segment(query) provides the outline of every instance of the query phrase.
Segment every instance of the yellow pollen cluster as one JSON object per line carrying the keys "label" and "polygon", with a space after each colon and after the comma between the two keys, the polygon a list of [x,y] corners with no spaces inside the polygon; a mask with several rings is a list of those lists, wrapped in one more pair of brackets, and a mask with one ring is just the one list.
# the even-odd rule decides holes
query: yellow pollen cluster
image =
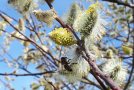
{"label": "yellow pollen cluster", "polygon": [[99,6],[99,3],[94,3],[96,4],[92,4],[88,9],[87,11],[86,9],[86,13],[89,14],[95,12]]}
{"label": "yellow pollen cluster", "polygon": [[76,41],[72,33],[67,30],[67,28],[55,28],[51,33],[50,31],[49,36],[56,44],[64,46],[69,46],[77,43],[76,42]]}

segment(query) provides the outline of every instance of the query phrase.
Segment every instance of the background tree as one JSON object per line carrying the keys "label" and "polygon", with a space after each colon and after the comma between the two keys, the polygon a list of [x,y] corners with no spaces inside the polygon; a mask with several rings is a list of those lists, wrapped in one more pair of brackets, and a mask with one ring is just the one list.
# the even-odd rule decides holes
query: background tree
{"label": "background tree", "polygon": [[[0,78],[0,82],[6,88],[10,90],[16,90],[14,82],[17,82],[17,78],[23,78],[19,81],[21,84],[25,77],[30,78],[32,77],[33,82],[29,85],[32,90],[37,90],[41,89],[50,90],[67,90],[90,90],[95,89],[110,90],[108,89],[117,90],[130,90],[134,89],[133,84],[134,79],[133,75],[134,65],[134,55],[133,51],[134,35],[134,0],[99,0],[99,2],[96,0],[74,0],[66,13],[63,13],[63,17],[59,17],[58,12],[62,7],[57,10],[52,6],[56,3],[54,2],[61,3],[57,0],[8,0],[7,3],[10,7],[14,9],[12,12],[0,10],[0,47],[1,53],[0,51],[1,66],[7,65],[8,68],[1,67]],[[12,13],[16,13],[16,10],[19,15],[10,14]],[[25,90],[27,86],[21,88]],[[22,52],[17,52],[20,50]]]}

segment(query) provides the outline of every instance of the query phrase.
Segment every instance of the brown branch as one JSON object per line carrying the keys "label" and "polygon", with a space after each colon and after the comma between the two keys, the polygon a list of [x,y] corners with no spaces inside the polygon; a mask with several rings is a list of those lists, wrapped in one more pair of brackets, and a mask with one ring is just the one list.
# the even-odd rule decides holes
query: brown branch
{"label": "brown branch", "polygon": [[[7,16],[12,19],[16,22],[18,23],[18,21],[14,18],[10,16],[6,13],[0,10],[1,13]],[[26,29],[33,30],[27,26],[24,27],[28,28]]]}
{"label": "brown branch", "polygon": [[53,90],[58,90],[54,85],[52,82],[45,80],[55,89]]}
{"label": "brown branch", "polygon": [[53,7],[49,0],[45,0],[45,1],[48,5],[50,8],[51,10]]}
{"label": "brown branch", "polygon": [[[90,85],[96,86],[97,88],[102,89],[102,87],[99,84],[97,84],[94,82],[90,80],[87,77],[84,77],[83,79],[86,80],[86,81],[80,81],[87,84],[90,84]],[[86,82],[87,81],[87,82]]]}
{"label": "brown branch", "polygon": [[[7,33],[11,35],[13,37],[18,39],[19,40],[31,42],[29,40],[17,37],[15,35],[11,34],[8,32],[4,30],[2,30],[2,31]],[[41,48],[35,45],[36,49],[37,47],[38,49],[42,54],[44,57],[45,55],[49,62],[51,59],[50,58],[46,56],[42,50],[40,49]],[[51,53],[48,52],[51,57],[53,57],[52,61],[53,59],[54,61],[54,58]],[[57,66],[57,65],[56,64],[56,66]]]}
{"label": "brown branch", "polygon": [[32,73],[24,74],[20,74],[8,73],[0,73],[0,76],[31,76],[42,75],[50,73],[55,73],[55,71],[45,71],[47,72],[36,73]]}
{"label": "brown branch", "polygon": [[119,5],[128,6],[126,7],[133,8],[134,10],[134,4],[130,4],[122,1],[120,0],[101,0],[104,1],[115,3]]}
{"label": "brown branch", "polygon": [[[48,55],[52,58],[53,61],[54,59],[54,63],[57,67],[59,65],[57,65],[55,60],[58,60],[49,52],[51,51],[46,51],[39,45],[34,41],[26,36],[21,32],[20,32],[18,28],[17,28],[8,21],[3,15],[3,14],[0,13],[0,15],[9,25],[23,36],[24,36],[25,39],[27,39],[27,41],[31,42],[33,45],[41,51],[43,51],[43,53],[42,54],[47,57],[50,58],[47,56]],[[48,54],[47,55],[44,54],[44,53]]]}
{"label": "brown branch", "polygon": [[99,76],[95,75],[96,74],[92,71],[94,70],[92,70],[90,71],[95,78],[99,83],[103,89],[103,90],[107,90],[107,88],[102,81]]}
{"label": "brown branch", "polygon": [[63,90],[64,87],[68,88],[66,89],[68,90],[72,90],[69,86],[69,85],[62,81],[62,84],[65,85],[61,87],[61,90]]}
{"label": "brown branch", "polygon": [[29,41],[28,40],[18,37],[13,34],[10,33],[5,30],[0,30],[10,35],[12,36],[10,37],[13,37],[19,40],[25,41]]}
{"label": "brown branch", "polygon": [[[10,76],[8,75],[13,76],[34,76],[38,78],[40,77],[37,75],[42,75],[50,73],[55,73],[55,71],[50,71],[38,73],[32,73],[25,68],[23,67],[25,66],[21,66],[23,65],[18,62],[16,61],[18,60],[14,60],[19,64],[19,67],[23,70],[29,74],[20,74],[8,73],[10,74],[4,73],[0,73],[1,76]],[[46,80],[54,89],[54,90],[58,90],[53,84],[53,83]],[[5,52],[6,52],[9,57],[13,60],[15,59],[9,54],[9,53],[4,50],[2,46],[1,47],[4,51]],[[22,57],[17,58],[20,59]]]}
{"label": "brown branch", "polygon": [[127,21],[128,33],[127,40],[126,40],[128,43],[130,36],[131,32],[130,27],[128,19]]}
{"label": "brown branch", "polygon": [[[96,73],[94,74],[98,76],[105,81],[107,85],[109,85],[112,90],[121,90],[121,88],[108,76],[103,73],[98,67],[95,62],[92,62],[95,60],[92,60],[86,51],[84,47],[81,46],[81,43],[78,43],[78,45],[84,53],[83,54],[83,58],[87,61],[88,61],[89,64],[93,70],[94,73]],[[62,27],[70,28],[68,29],[75,35],[77,36],[75,37],[79,39],[76,39],[79,41],[80,40],[76,34],[73,32],[73,28],[72,28],[68,25],[64,24],[64,22],[60,19],[57,20],[56,18],[57,21],[62,25]],[[53,7],[49,1],[47,0],[45,0],[49,7],[52,8],[53,8]],[[86,53],[86,57],[85,55]]]}
{"label": "brown branch", "polygon": [[37,31],[35,30],[37,29],[33,18],[31,14],[30,17],[32,21],[33,27],[33,31],[36,35],[43,46],[43,42],[40,37]]}

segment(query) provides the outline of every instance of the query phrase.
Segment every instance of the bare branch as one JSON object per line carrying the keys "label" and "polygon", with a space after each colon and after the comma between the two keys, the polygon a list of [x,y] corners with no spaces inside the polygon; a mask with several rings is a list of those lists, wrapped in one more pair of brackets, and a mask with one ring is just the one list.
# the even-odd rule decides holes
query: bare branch
{"label": "bare branch", "polygon": [[[85,83],[96,86],[97,88],[102,89],[102,87],[94,82],[85,77],[83,79],[87,80],[85,81],[80,81],[84,83]],[[87,81],[89,82],[86,82]]]}
{"label": "bare branch", "polygon": [[[50,57],[46,56],[49,55],[52,59],[53,61],[54,59],[54,64],[57,66],[55,59],[56,61],[57,59],[49,52],[51,51],[46,51],[39,45],[34,41],[25,35],[21,32],[20,32],[18,28],[17,28],[8,21],[3,15],[3,14],[0,13],[0,15],[9,25],[23,36],[24,36],[26,40],[30,42],[37,48],[41,51],[43,55],[49,58]],[[46,53],[47,55],[45,55]]]}
{"label": "bare branch", "polygon": [[20,74],[8,73],[0,73],[0,76],[31,76],[42,75],[50,73],[55,73],[55,71],[45,71],[47,72],[36,73],[32,73],[24,74]]}
{"label": "bare branch", "polygon": [[122,1],[120,0],[103,0],[101,1],[106,1],[118,4],[119,5],[127,6],[128,7],[134,9],[134,4],[130,4]]}

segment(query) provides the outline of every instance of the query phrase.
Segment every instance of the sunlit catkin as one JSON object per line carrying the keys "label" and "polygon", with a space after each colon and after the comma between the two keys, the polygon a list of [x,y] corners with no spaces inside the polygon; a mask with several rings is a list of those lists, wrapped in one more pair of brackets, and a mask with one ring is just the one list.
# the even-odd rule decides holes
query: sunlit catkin
{"label": "sunlit catkin", "polygon": [[77,43],[76,42],[76,41],[72,33],[70,31],[69,32],[67,28],[65,28],[59,27],[61,28],[56,28],[52,31],[49,33],[49,36],[56,44],[64,46],[69,46]]}
{"label": "sunlit catkin", "polygon": [[98,9],[100,5],[99,5],[98,1],[97,3],[93,4],[85,11],[84,11],[82,15],[76,19],[73,26],[75,30],[78,30],[76,31],[80,32],[82,39],[83,39],[87,38],[91,40],[92,39],[94,41],[99,40],[101,39],[103,34],[105,34],[105,29],[104,27],[106,23],[105,23],[103,19],[101,19],[101,18],[98,11],[100,10]]}
{"label": "sunlit catkin", "polygon": [[80,17],[80,15],[82,12],[80,7],[77,3],[73,3],[71,6],[71,7],[68,12],[66,18],[66,20],[67,24],[72,25],[73,25],[75,20],[79,15]]}
{"label": "sunlit catkin", "polygon": [[54,20],[56,15],[55,14],[53,9],[45,11],[39,10],[34,10],[33,12],[36,17],[39,21],[45,22],[48,26],[51,26],[53,22],[53,20]]}
{"label": "sunlit catkin", "polygon": [[18,26],[21,31],[25,30],[25,24],[23,19],[21,17],[19,20],[19,25]]}
{"label": "sunlit catkin", "polygon": [[127,69],[122,66],[122,61],[115,58],[111,58],[113,59],[109,59],[105,64],[102,69],[104,73],[109,74],[107,75],[111,75],[110,76],[118,85],[122,85],[126,78],[127,73]]}

